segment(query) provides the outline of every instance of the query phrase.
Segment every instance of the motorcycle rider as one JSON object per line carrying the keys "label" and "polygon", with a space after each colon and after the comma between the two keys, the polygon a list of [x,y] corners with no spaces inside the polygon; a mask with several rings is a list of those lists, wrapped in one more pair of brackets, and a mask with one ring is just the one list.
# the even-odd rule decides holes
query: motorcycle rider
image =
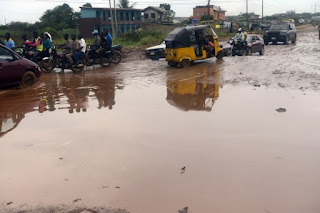
{"label": "motorcycle rider", "polygon": [[95,29],[92,33],[95,37],[94,44],[92,48],[91,49],[88,54],[89,54],[89,59],[94,59],[96,55],[98,49],[99,50],[101,46],[101,39],[99,35],[99,32],[96,30]]}
{"label": "motorcycle rider", "polygon": [[33,37],[34,37],[33,41],[24,41],[23,44],[26,44],[30,46],[35,48],[35,52],[32,57],[32,60],[36,63],[38,63],[37,57],[40,55],[43,50],[43,45],[42,40],[39,36],[37,31],[34,31],[33,33]]}
{"label": "motorcycle rider", "polygon": [[73,61],[71,57],[72,57],[72,47],[73,42],[69,39],[69,35],[68,34],[64,34],[65,43],[64,46],[64,50],[61,62],[61,73],[63,73],[65,68],[66,61],[69,60],[72,64],[73,62]]}
{"label": "motorcycle rider", "polygon": [[[108,28],[106,28],[104,33],[103,34],[104,39],[103,37],[102,41],[102,48],[103,46],[102,54],[105,54],[106,52],[111,50],[112,46],[112,37],[110,33],[109,32]],[[108,55],[107,56],[108,58]]]}
{"label": "motorcycle rider", "polygon": [[243,47],[243,42],[245,42],[246,38],[244,33],[242,32],[242,28],[239,28],[237,33],[233,38],[233,39],[235,42],[235,44],[238,44],[238,42],[240,42],[239,45],[239,48],[242,49]]}
{"label": "motorcycle rider", "polygon": [[85,56],[86,49],[86,45],[87,46],[85,41],[82,35],[80,34],[78,35],[79,43],[80,46],[73,55],[73,57],[77,66],[81,65],[80,64],[80,60]]}
{"label": "motorcycle rider", "polygon": [[46,31],[43,35],[43,50],[40,54],[40,56],[41,58],[48,57],[50,56],[52,45],[51,35],[47,32]]}
{"label": "motorcycle rider", "polygon": [[105,31],[105,35],[106,45],[106,49],[107,51],[111,50],[112,46],[112,41],[113,43],[112,39],[113,39],[110,33],[109,32],[108,28],[106,28]]}
{"label": "motorcycle rider", "polygon": [[15,44],[11,37],[10,33],[6,32],[8,33],[5,33],[5,38],[4,45],[8,48],[13,50],[15,48]]}
{"label": "motorcycle rider", "polygon": [[242,28],[239,28],[237,34],[232,38],[236,41],[241,41],[242,43],[245,39],[245,37],[242,31]]}

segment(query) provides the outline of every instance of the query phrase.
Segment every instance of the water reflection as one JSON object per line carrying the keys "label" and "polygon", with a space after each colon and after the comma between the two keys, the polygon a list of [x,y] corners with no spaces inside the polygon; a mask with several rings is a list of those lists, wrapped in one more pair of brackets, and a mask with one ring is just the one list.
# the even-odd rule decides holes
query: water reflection
{"label": "water reflection", "polygon": [[219,96],[220,77],[220,73],[219,69],[221,62],[216,62],[215,64],[207,63],[198,64],[187,69],[182,71],[172,71],[168,72],[167,77],[167,97],[166,99],[169,104],[181,110],[186,111],[192,110],[197,111],[211,111],[215,102],[216,102]]}
{"label": "water reflection", "polygon": [[124,88],[121,85],[121,80],[116,80],[115,78],[96,75],[76,75],[43,75],[40,85],[35,88],[31,88],[24,90],[2,90],[0,97],[0,137],[16,128],[27,113],[37,111],[40,113],[46,113],[59,110],[69,113],[82,113],[87,112],[89,106],[93,108],[100,109],[106,108],[108,110],[112,110],[115,106],[115,92],[116,88]]}
{"label": "water reflection", "polygon": [[35,111],[39,105],[41,101],[38,99],[34,97],[34,93],[31,92],[27,93],[22,91],[18,91],[17,90],[18,94],[14,91],[9,91],[6,93],[1,95],[0,100],[0,137],[16,128],[24,117],[25,117],[25,114]]}

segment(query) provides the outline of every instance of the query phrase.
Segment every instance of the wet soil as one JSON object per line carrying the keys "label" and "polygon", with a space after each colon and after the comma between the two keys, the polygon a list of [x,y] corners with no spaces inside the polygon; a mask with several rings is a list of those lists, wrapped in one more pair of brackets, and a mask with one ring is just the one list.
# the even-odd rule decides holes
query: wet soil
{"label": "wet soil", "polygon": [[237,213],[262,212],[318,213],[320,209],[318,199],[320,195],[319,140],[317,135],[320,123],[320,100],[319,53],[320,45],[315,27],[299,31],[297,44],[266,46],[265,56],[229,57],[222,60],[210,59],[200,62],[186,69],[169,68],[165,61],[137,60],[128,60],[118,65],[105,68],[91,67],[81,74],[75,74],[70,71],[63,74],[56,72],[43,75],[35,87],[22,90],[0,90],[0,212],[71,212],[146,213],[181,212],[185,213],[202,212]]}

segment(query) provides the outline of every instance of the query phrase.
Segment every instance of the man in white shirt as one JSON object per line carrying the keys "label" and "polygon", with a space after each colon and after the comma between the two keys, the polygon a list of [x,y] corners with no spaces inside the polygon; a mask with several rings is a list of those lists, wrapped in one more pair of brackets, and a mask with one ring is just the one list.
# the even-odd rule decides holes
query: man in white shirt
{"label": "man in white shirt", "polygon": [[80,65],[80,63],[81,59],[85,57],[85,54],[87,46],[85,41],[82,35],[80,33],[78,36],[80,47],[75,53],[73,56],[75,61],[76,65]]}

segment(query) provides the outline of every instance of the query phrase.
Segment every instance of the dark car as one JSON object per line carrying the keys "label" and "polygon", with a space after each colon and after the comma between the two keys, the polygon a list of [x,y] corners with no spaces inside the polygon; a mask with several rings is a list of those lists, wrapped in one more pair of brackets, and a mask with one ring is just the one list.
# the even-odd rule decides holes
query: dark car
{"label": "dark car", "polygon": [[11,50],[0,44],[0,88],[8,87],[12,85],[21,85],[22,87],[26,87],[34,84],[40,76],[41,72],[37,64],[27,59],[23,58],[16,53]]}
{"label": "dark car", "polygon": [[265,54],[264,53],[264,44],[263,39],[262,39],[257,35],[253,34],[249,34],[248,36],[247,34],[247,55],[252,55],[252,53],[259,53],[261,55]]}
{"label": "dark car", "polygon": [[287,44],[291,41],[293,43],[295,43],[297,38],[297,34],[295,26],[293,23],[283,23],[279,24],[272,24],[269,30],[265,32],[264,37],[264,41],[265,45],[268,45],[270,41],[271,42],[274,44],[277,44],[277,42],[284,42],[282,43]]}
{"label": "dark car", "polygon": [[153,60],[159,60],[161,58],[165,58],[165,50],[166,46],[164,41],[159,45],[147,48],[145,51],[147,57]]}

